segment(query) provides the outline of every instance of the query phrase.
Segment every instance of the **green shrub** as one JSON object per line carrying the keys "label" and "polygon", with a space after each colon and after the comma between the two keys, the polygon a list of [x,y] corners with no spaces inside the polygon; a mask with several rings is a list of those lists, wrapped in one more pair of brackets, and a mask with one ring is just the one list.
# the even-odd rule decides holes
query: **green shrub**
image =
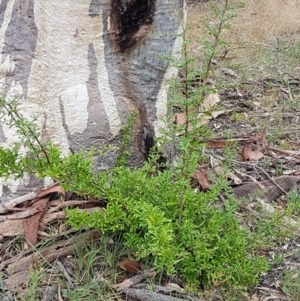
{"label": "green shrub", "polygon": [[[118,167],[99,176],[100,183],[105,183],[105,197],[108,201],[107,206],[103,212],[96,211],[91,214],[80,213],[75,210],[67,210],[68,221],[74,227],[100,228],[105,235],[120,232],[124,233],[124,242],[127,247],[133,250],[138,259],[153,256],[155,267],[160,270],[165,269],[167,273],[173,275],[177,273],[193,287],[200,284],[206,287],[213,285],[227,285],[248,286],[256,283],[258,274],[268,268],[265,259],[250,257],[247,252],[248,247],[247,232],[241,228],[236,219],[233,212],[235,208],[234,203],[223,210],[217,209],[213,204],[221,190],[227,190],[226,182],[221,179],[207,192],[196,192],[192,189],[188,180],[183,178],[176,171],[168,170],[154,173],[153,168],[149,162],[143,168],[131,170],[125,167]],[[182,213],[180,203],[184,204]]]}

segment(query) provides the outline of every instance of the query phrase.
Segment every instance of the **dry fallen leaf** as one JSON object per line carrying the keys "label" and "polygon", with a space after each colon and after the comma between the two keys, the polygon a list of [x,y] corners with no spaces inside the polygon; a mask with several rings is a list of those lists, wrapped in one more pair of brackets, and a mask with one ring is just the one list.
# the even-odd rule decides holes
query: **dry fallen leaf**
{"label": "dry fallen leaf", "polygon": [[137,274],[140,270],[141,272],[141,266],[138,262],[130,260],[122,260],[124,261],[120,261],[117,263],[117,267],[120,267],[125,270],[131,273]]}
{"label": "dry fallen leaf", "polygon": [[63,195],[64,198],[65,196],[65,192],[64,188],[63,188],[60,186],[53,186],[51,187],[50,187],[46,189],[42,190],[38,193],[37,197],[41,198],[50,194],[57,193],[59,193]]}
{"label": "dry fallen leaf", "polygon": [[198,115],[199,121],[198,126],[204,125],[205,124],[211,119],[215,119],[215,118],[228,112],[229,111],[212,111],[214,112],[209,112],[201,113]]}
{"label": "dry fallen leaf", "polygon": [[177,125],[183,125],[187,122],[186,121],[185,113],[176,113],[173,118],[173,123]]}
{"label": "dry fallen leaf", "polygon": [[282,208],[284,210],[286,210],[287,206],[285,202],[284,201],[279,199],[277,203],[278,203],[278,206]]}
{"label": "dry fallen leaf", "polygon": [[244,147],[242,150],[242,157],[244,161],[257,161],[264,157],[264,155],[261,151],[256,149],[257,150],[252,150],[252,149],[248,147]]}
{"label": "dry fallen leaf", "polygon": [[234,145],[235,142],[234,141],[218,140],[209,140],[205,142],[207,147],[211,149],[220,149],[224,148],[229,145]]}
{"label": "dry fallen leaf", "polygon": [[[199,113],[197,118],[198,120],[197,126],[199,127],[206,124],[211,119],[213,119],[227,112],[225,111],[215,111],[211,112]],[[186,119],[186,114],[184,113],[178,113],[174,115],[173,119],[173,123],[180,126],[186,124],[187,120]],[[189,131],[192,129],[191,124],[189,126]]]}
{"label": "dry fallen leaf", "polygon": [[30,242],[33,246],[36,244],[37,240],[37,233],[41,217],[43,214],[47,204],[49,200],[49,196],[48,198],[43,198],[34,203],[31,207],[32,208],[39,208],[40,210],[41,211],[23,220],[24,234],[28,242]]}
{"label": "dry fallen leaf", "polygon": [[201,187],[203,191],[205,191],[209,190],[211,185],[207,177],[205,170],[201,169],[195,171],[192,177],[196,179]]}
{"label": "dry fallen leaf", "polygon": [[208,111],[212,109],[220,100],[218,93],[211,93],[207,95],[206,95],[202,106],[201,107],[200,111]]}

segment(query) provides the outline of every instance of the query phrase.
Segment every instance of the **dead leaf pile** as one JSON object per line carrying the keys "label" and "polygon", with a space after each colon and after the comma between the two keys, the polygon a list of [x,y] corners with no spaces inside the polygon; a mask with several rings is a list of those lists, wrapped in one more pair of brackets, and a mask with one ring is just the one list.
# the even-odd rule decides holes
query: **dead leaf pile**
{"label": "dead leaf pile", "polygon": [[[28,281],[29,274],[29,270],[43,264],[55,261],[59,258],[73,254],[78,244],[84,241],[87,243],[92,239],[96,239],[100,237],[99,231],[93,230],[82,234],[76,235],[72,234],[72,238],[65,240],[64,236],[66,232],[64,224],[62,222],[65,218],[64,208],[71,207],[78,207],[78,210],[90,212],[94,210],[102,210],[97,200],[72,200],[66,201],[65,196],[66,194],[63,188],[59,186],[54,186],[47,189],[21,196],[4,203],[0,204],[0,233],[2,241],[6,242],[9,237],[23,235],[26,240],[22,251],[16,254],[9,251],[15,247],[0,248],[0,256],[1,260],[0,269],[5,276],[4,281],[6,290],[17,291]],[[38,238],[43,240],[56,236],[59,241],[36,251],[34,247],[38,243]],[[56,226],[50,226],[56,222]],[[4,242],[3,246],[7,245]]]}
{"label": "dead leaf pile", "polygon": [[84,241],[88,244],[89,241],[97,239],[100,237],[100,232],[96,230],[93,230],[88,232],[74,236],[70,239],[61,241],[49,247],[44,248],[36,252],[31,249],[27,251],[22,252],[16,256],[6,260],[2,261],[0,265],[0,270],[4,272],[7,276],[4,282],[6,289],[12,291],[19,291],[23,284],[24,284],[28,281],[30,269],[32,268],[36,269],[38,266],[55,261],[59,258],[64,257],[68,255],[74,254],[77,247],[78,249],[80,243]]}

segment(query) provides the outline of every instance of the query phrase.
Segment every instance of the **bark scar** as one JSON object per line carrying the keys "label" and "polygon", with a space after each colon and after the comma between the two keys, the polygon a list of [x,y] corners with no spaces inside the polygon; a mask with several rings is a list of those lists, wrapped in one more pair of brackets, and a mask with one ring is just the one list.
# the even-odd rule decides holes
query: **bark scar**
{"label": "bark scar", "polygon": [[148,36],[151,31],[153,27],[154,16],[155,8],[155,4],[156,0],[111,0],[110,5],[110,36],[114,50],[122,52],[134,45],[144,40]]}

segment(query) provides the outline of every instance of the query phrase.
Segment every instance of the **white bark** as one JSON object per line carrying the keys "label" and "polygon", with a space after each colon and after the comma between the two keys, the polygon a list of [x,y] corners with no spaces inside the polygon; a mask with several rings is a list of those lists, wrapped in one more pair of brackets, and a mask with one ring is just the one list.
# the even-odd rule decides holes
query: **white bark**
{"label": "white bark", "polygon": [[[139,166],[144,159],[151,141],[162,125],[161,121],[166,113],[168,80],[177,70],[168,66],[167,60],[162,58],[179,51],[182,42],[177,35],[183,20],[183,0],[92,0],[88,1],[76,0],[52,1],[38,0],[1,0],[0,8],[0,83],[4,88],[4,93],[7,98],[19,93],[23,115],[28,116],[38,113],[39,117],[38,122],[45,139],[49,139],[66,154],[70,148],[77,151],[84,147],[88,149],[92,146],[100,148],[104,144],[110,143],[116,145],[120,138],[119,131],[126,122],[129,115],[134,109],[138,109],[139,113],[135,126],[135,131],[130,164]],[[0,123],[0,146],[9,147],[16,138],[15,131]],[[0,184],[0,196],[4,198],[11,193],[10,188],[16,192],[27,183],[20,184],[13,182]],[[113,167],[114,153],[97,159],[99,169]],[[113,9],[126,7],[125,12],[121,16],[128,19],[129,24],[119,21],[117,13]],[[141,11],[140,3],[144,3],[149,11]],[[27,186],[27,190],[37,183],[30,180]],[[122,35],[128,35],[126,41],[122,43]],[[144,13],[143,19],[135,14],[135,8],[139,15]],[[130,22],[135,23],[135,27],[130,26]],[[120,32],[120,24],[125,25]],[[17,185],[17,190],[12,185]]]}

